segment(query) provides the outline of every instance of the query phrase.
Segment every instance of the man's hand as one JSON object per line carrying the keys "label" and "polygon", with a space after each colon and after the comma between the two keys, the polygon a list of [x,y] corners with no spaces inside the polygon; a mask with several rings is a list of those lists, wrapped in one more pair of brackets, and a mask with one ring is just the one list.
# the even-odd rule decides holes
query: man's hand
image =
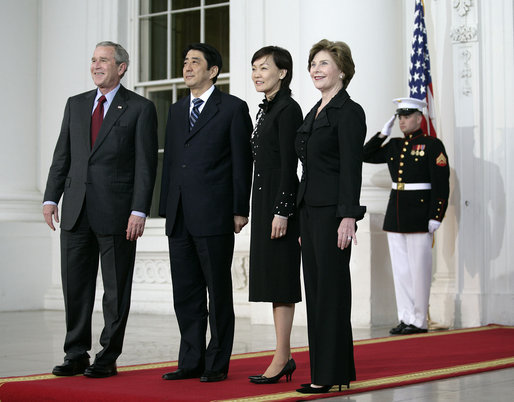
{"label": "man's hand", "polygon": [[143,235],[145,224],[146,218],[131,214],[129,218],[128,225],[126,231],[126,239],[130,241],[135,241],[139,237]]}
{"label": "man's hand", "polygon": [[55,232],[55,228],[53,222],[54,218],[56,223],[59,223],[59,218],[58,209],[57,205],[49,204],[45,205],[43,205],[43,212],[44,218],[48,226]]}
{"label": "man's hand", "polygon": [[234,231],[236,234],[240,232],[244,226],[248,223],[248,217],[234,215]]}
{"label": "man's hand", "polygon": [[391,133],[392,128],[394,124],[394,122],[396,118],[396,114],[392,116],[390,120],[387,121],[381,131],[381,135],[385,137],[389,136]]}

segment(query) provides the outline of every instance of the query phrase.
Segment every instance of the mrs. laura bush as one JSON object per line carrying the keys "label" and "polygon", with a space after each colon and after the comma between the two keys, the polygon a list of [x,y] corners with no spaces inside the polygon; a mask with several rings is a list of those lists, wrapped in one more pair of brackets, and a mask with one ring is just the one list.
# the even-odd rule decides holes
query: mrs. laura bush
{"label": "mrs. laura bush", "polygon": [[311,377],[311,383],[305,384],[297,391],[303,393],[327,393],[333,385],[346,385],[355,380],[355,371],[351,322],[351,286],[349,265],[352,239],[357,245],[356,222],[363,218],[366,208],[359,203],[362,173],[363,145],[366,133],[365,115],[361,106],[352,100],[346,90],[355,70],[350,49],[346,43],[321,40],[312,47],[309,55],[308,66],[313,84],[321,93],[321,98],[308,114],[298,131],[295,147],[303,166],[303,172],[298,192],[297,202],[300,209],[300,227],[307,314]]}

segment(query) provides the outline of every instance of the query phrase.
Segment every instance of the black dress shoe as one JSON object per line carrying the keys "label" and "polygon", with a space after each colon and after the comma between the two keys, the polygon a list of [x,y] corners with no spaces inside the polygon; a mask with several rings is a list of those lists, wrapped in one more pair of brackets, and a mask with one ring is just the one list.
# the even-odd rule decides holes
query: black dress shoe
{"label": "black dress shoe", "polygon": [[116,364],[103,365],[99,365],[95,363],[94,364],[86,368],[83,375],[92,378],[104,378],[112,376],[117,375],[117,369]]}
{"label": "black dress shoe", "polygon": [[395,327],[393,328],[388,332],[392,335],[398,335],[402,333],[402,331],[408,326],[402,321]]}
{"label": "black dress shoe", "polygon": [[332,385],[327,385],[319,387],[312,387],[309,383],[308,386],[295,390],[300,393],[309,394],[328,393],[332,387]]}
{"label": "black dress shoe", "polygon": [[85,370],[90,364],[89,357],[83,356],[82,358],[74,359],[65,359],[62,365],[58,365],[53,368],[52,373],[57,376],[73,376],[79,374],[83,374]]}
{"label": "black dress shoe", "polygon": [[199,372],[194,370],[178,369],[176,371],[163,374],[162,378],[166,380],[178,380],[195,378],[199,378],[200,376]]}
{"label": "black dress shoe", "polygon": [[207,370],[201,375],[200,380],[202,382],[216,382],[225,380],[227,378],[227,374],[223,372],[220,372]]}
{"label": "black dress shoe", "polygon": [[427,333],[427,329],[419,328],[413,325],[408,325],[402,330],[401,334],[404,335],[418,334],[423,333]]}
{"label": "black dress shoe", "polygon": [[[326,385],[319,387],[314,387],[313,388],[311,384],[301,384],[302,388],[295,390],[298,392],[306,394],[328,393],[331,389],[333,385]],[[338,385],[340,392],[342,386],[341,384]],[[348,389],[349,387],[349,383],[345,384]]]}

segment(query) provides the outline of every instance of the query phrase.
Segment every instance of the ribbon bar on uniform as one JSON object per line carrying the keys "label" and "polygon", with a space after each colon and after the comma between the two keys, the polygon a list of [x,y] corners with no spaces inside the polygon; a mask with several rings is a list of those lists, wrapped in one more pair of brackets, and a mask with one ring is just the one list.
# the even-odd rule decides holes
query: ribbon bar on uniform
{"label": "ribbon bar on uniform", "polygon": [[429,190],[433,187],[431,187],[431,183],[397,183],[393,182],[392,185],[392,189],[401,191],[406,190]]}

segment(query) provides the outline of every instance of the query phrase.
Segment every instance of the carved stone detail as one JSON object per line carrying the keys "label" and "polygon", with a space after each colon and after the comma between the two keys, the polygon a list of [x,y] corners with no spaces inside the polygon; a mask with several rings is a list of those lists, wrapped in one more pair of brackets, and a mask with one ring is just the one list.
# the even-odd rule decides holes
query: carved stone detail
{"label": "carved stone detail", "polygon": [[463,80],[462,89],[462,93],[466,96],[470,96],[472,92],[472,88],[470,83],[470,79],[472,76],[472,71],[469,63],[472,55],[469,50],[466,49],[461,52],[464,61],[463,64],[463,68],[460,74],[461,79]]}
{"label": "carved stone detail", "polygon": [[477,33],[478,31],[476,26],[470,26],[462,25],[457,28],[454,28],[451,32],[450,36],[454,42],[459,42],[463,43],[477,40]]}
{"label": "carved stone detail", "polygon": [[459,16],[463,17],[469,12],[471,5],[472,1],[470,0],[453,0],[453,7],[456,9]]}
{"label": "carved stone detail", "polygon": [[233,257],[232,270],[232,274],[233,286],[235,290],[242,290],[248,288],[249,276],[249,255],[246,253],[240,253],[236,252]]}
{"label": "carved stone detail", "polygon": [[[166,253],[163,253],[163,257],[153,254],[145,257],[144,253],[139,253],[136,259],[135,265],[133,282],[139,284],[167,284],[171,283],[171,277],[169,260]],[[242,290],[247,288],[248,284],[249,260],[249,256],[247,252],[235,252],[232,265],[232,277],[235,290]]]}
{"label": "carved stone detail", "polygon": [[133,283],[156,284],[166,284],[171,283],[171,278],[170,267],[168,258],[157,258],[155,257],[151,258],[138,256],[135,263]]}

